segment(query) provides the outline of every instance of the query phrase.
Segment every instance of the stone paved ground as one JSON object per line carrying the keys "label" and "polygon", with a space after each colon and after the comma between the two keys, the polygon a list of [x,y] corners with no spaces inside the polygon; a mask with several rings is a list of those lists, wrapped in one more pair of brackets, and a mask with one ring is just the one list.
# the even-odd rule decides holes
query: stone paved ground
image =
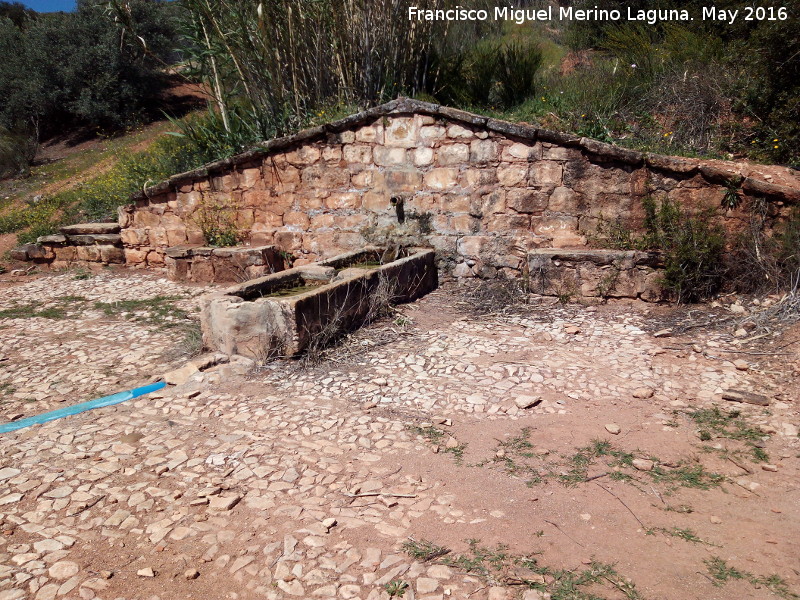
{"label": "stone paved ground", "polygon": [[192,322],[180,315],[181,309],[194,309],[192,298],[202,292],[201,288],[183,286],[155,276],[137,276],[132,279],[109,272],[91,275],[83,270],[39,278],[29,282],[10,285],[10,278],[0,284],[0,416],[4,421],[15,415],[30,415],[106,395],[150,381],[162,372],[164,363],[180,359]]}
{"label": "stone paved ground", "polygon": [[[761,369],[758,355],[747,355],[749,370],[734,367],[728,331],[692,330],[692,337],[653,337],[651,317],[670,313],[635,304],[591,308],[538,304],[517,315],[474,317],[455,289],[447,287],[402,310],[403,318],[356,335],[346,348],[315,368],[296,362],[274,362],[242,378],[225,365],[165,392],[0,437],[0,600],[71,598],[131,599],[250,598],[388,598],[390,590],[418,600],[584,598],[570,589],[604,598],[789,598],[800,591],[798,497],[798,387],[787,358],[786,369]],[[714,435],[702,442],[687,410],[722,405],[718,393],[728,387],[765,392],[774,400],[769,409],[737,404],[751,439],[768,454],[767,462],[753,462],[749,442]],[[88,329],[72,328],[71,337],[88,358],[64,360],[37,319],[23,319],[0,331],[1,352],[17,356],[28,344],[17,333],[28,326],[39,332],[35,371],[94,375],[105,347],[92,344]],[[93,300],[124,291],[131,299],[161,292],[167,284],[148,277],[108,278],[83,288],[67,275],[9,287],[11,294],[85,295]],[[147,330],[137,348],[143,358],[118,384],[163,372],[157,358],[172,335]],[[424,562],[402,548],[411,539],[451,549],[451,553]],[[587,455],[594,439],[610,442],[603,455]],[[531,554],[537,563],[514,564],[513,558]],[[719,487],[710,482],[710,472],[726,477]],[[690,480],[711,488],[679,487]],[[787,588],[764,577],[778,574]],[[480,539],[471,555],[468,539]]]}

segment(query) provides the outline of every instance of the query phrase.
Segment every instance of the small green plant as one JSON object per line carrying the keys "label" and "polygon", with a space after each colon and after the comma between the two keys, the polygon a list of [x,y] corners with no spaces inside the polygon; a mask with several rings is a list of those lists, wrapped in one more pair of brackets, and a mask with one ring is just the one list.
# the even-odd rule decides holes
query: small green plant
{"label": "small green plant", "polygon": [[392,580],[384,585],[384,588],[390,598],[399,598],[404,596],[406,591],[409,587],[408,583],[402,580]]}
{"label": "small green plant", "polygon": [[93,274],[89,271],[85,269],[79,268],[78,270],[77,268],[73,277],[74,280],[87,280],[92,278]]}
{"label": "small green plant", "polygon": [[744,443],[754,462],[765,462],[769,460],[768,454],[757,444],[766,436],[763,432],[749,424],[739,410],[731,410],[725,413],[716,406],[709,408],[699,409],[687,413],[689,417],[698,426],[700,441],[709,441],[716,437],[739,441]]}
{"label": "small green plant", "polygon": [[[431,444],[441,448],[446,435],[444,432],[432,426],[413,426],[408,428],[414,433],[422,437]],[[443,448],[443,452],[454,455],[454,460],[457,465],[461,465],[463,462],[464,453],[466,449],[467,445],[462,443],[456,444],[458,445]]]}
{"label": "small green plant", "polygon": [[[510,553],[508,547],[500,544],[494,547],[482,546],[480,540],[472,539],[467,541],[469,549],[466,553],[445,558],[442,563],[483,578],[493,585],[520,585],[548,593],[551,600],[597,600],[597,591],[600,586],[609,585],[629,600],[637,600],[641,597],[635,585],[617,572],[613,565],[592,561],[585,569],[575,570],[558,570],[539,565],[534,555],[517,555]],[[528,578],[514,570],[517,566],[532,573],[532,577]]]}
{"label": "small green plant", "polygon": [[192,219],[202,232],[208,245],[218,247],[227,247],[234,246],[243,240],[243,232],[238,219],[238,205],[233,199],[204,198],[194,213]]}
{"label": "small green plant", "polygon": [[126,319],[145,324],[165,328],[185,327],[190,317],[187,312],[175,306],[174,302],[183,299],[179,296],[159,296],[137,300],[123,300],[112,302],[95,302],[94,309],[102,311],[107,317],[113,317],[124,315]]}
{"label": "small green plant", "polygon": [[450,553],[450,549],[436,544],[428,540],[422,540],[418,541],[412,538],[410,538],[402,544],[402,548],[408,555],[415,559],[423,562],[427,562],[444,556]]}
{"label": "small green plant", "polygon": [[611,266],[597,285],[597,292],[602,299],[607,299],[614,290],[619,280],[619,277],[622,271],[621,267],[615,262]]}
{"label": "small green plant", "polygon": [[730,180],[725,183],[725,189],[721,203],[722,207],[727,210],[733,210],[739,207],[741,203],[741,197],[739,193],[743,179],[740,175]]}
{"label": "small green plant", "polygon": [[86,301],[86,298],[79,296],[63,296],[49,300],[47,304],[37,301],[26,304],[15,304],[8,308],[0,311],[0,319],[5,318],[11,319],[42,318],[57,320],[68,318],[75,315],[75,305]]}
{"label": "small green plant", "polygon": [[725,560],[719,557],[712,557],[704,561],[709,573],[714,580],[715,585],[720,586],[731,580],[744,580],[756,587],[765,587],[778,597],[788,600],[797,600],[800,596],[789,589],[784,579],[775,574],[767,576],[758,576],[746,571],[742,571],[728,565]]}
{"label": "small green plant", "polygon": [[717,546],[717,545],[702,539],[693,531],[691,529],[674,527],[670,528],[657,527],[645,530],[647,535],[652,535],[656,533],[661,533],[673,537],[679,538],[692,543],[713,546]]}

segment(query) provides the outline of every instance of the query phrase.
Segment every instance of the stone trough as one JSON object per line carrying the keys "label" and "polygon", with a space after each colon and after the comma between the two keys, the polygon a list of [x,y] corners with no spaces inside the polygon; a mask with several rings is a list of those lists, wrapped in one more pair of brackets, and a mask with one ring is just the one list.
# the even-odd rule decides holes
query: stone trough
{"label": "stone trough", "polygon": [[388,302],[397,303],[412,301],[435,289],[439,285],[434,250],[414,248],[399,251],[385,248],[368,247],[361,250],[344,254],[310,265],[294,268],[253,280],[217,293],[206,295],[201,300],[201,321],[204,344],[208,349],[221,351],[230,355],[237,354],[260,360],[276,356],[295,356],[306,350],[312,343],[324,345],[344,333],[358,328]]}

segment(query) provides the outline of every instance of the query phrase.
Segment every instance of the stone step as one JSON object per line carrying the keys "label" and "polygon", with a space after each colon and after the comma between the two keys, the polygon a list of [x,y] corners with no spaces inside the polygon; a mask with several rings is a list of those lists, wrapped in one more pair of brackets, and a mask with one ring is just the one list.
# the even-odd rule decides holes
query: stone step
{"label": "stone step", "polygon": [[67,241],[70,245],[81,246],[103,245],[122,246],[121,234],[82,234],[80,235],[67,235]]}
{"label": "stone step", "polygon": [[120,232],[120,225],[116,222],[109,222],[105,223],[87,223],[64,226],[60,228],[61,233],[71,236],[84,235],[93,235],[116,234]]}

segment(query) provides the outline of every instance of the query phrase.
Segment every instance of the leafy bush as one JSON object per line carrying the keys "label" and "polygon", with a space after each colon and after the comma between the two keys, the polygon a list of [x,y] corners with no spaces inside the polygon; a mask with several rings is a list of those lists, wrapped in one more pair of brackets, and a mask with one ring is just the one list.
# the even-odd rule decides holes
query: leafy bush
{"label": "leafy bush", "polygon": [[536,76],[542,64],[542,51],[536,46],[529,43],[513,42],[500,51],[497,70],[498,94],[501,106],[512,107],[520,104],[527,98],[535,94]]}
{"label": "leafy bush", "polygon": [[448,56],[436,54],[429,66],[428,91],[441,102],[458,106],[507,109],[519,105],[535,93],[538,73],[541,67],[543,54],[538,44],[528,40],[515,40],[505,44],[492,40],[485,40],[464,48],[459,48]]}
{"label": "leafy bush", "polygon": [[774,292],[789,289],[800,280],[800,208],[794,208],[783,222],[773,223],[771,234],[767,226],[770,221],[767,211],[767,203],[762,199],[754,199],[749,206],[750,217],[748,227],[735,238],[731,253],[728,270],[730,280],[738,291],[746,293]]}
{"label": "leafy bush", "polygon": [[30,163],[34,159],[36,148],[36,143],[32,138],[25,134],[15,133],[9,131],[0,126],[0,179],[8,177],[23,175],[28,172]]}
{"label": "leafy bush", "polygon": [[718,291],[723,281],[724,270],[723,257],[726,241],[724,230],[721,226],[713,224],[711,211],[692,214],[667,198],[663,199],[659,205],[649,196],[643,200],[645,211],[646,244],[651,248],[660,250],[663,254],[665,269],[662,284],[664,288],[672,292],[678,302],[693,302],[709,298]]}
{"label": "leafy bush", "polygon": [[601,220],[595,241],[605,247],[628,250],[652,250],[661,252],[664,265],[664,274],[660,284],[679,302],[696,302],[712,297],[722,286],[726,272],[724,258],[726,239],[724,228],[713,222],[714,213],[710,210],[692,213],[666,197],[658,203],[651,195],[642,199],[645,215],[642,226],[644,234],[637,234],[622,223]]}
{"label": "leafy bush", "polygon": [[149,41],[146,50],[136,37],[123,35],[108,16],[104,3],[93,0],[78,0],[76,11],[71,13],[45,13],[24,21],[24,31],[10,20],[0,16],[0,52],[4,56],[0,68],[0,125],[13,129],[27,128],[36,138],[62,132],[69,126],[93,126],[108,130],[117,129],[137,121],[152,107],[165,87],[161,61],[169,55],[174,25],[169,17],[174,11],[164,3],[147,0],[132,0],[126,3],[128,19],[137,24],[137,30]]}

